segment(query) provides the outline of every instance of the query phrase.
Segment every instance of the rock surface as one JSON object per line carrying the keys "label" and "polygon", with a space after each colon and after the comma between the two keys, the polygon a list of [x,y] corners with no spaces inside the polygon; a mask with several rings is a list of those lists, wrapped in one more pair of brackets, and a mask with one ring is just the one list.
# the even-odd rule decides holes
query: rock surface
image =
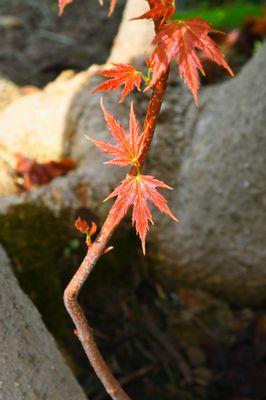
{"label": "rock surface", "polygon": [[0,78],[0,111],[1,111],[5,108],[20,95],[20,91],[18,87],[12,82],[6,79],[2,78]]}
{"label": "rock surface", "polygon": [[266,298],[265,286],[266,282],[266,226],[264,220],[265,216],[266,196],[265,184],[266,178],[265,160],[266,148],[266,89],[265,85],[266,71],[264,67],[266,58],[266,45],[265,45],[245,67],[238,77],[210,90],[205,97],[201,111],[190,140],[183,153],[180,168],[177,174],[177,188],[172,195],[173,209],[180,219],[181,223],[175,226],[159,226],[157,237],[161,262],[176,272],[179,278],[205,286],[238,302],[258,301]]}
{"label": "rock surface", "polygon": [[100,6],[97,0],[74,1],[65,11],[62,17],[58,18],[58,6],[56,1],[46,0],[33,1],[29,0],[21,2],[20,0],[0,0],[0,25],[1,33],[0,52],[1,56],[0,63],[1,76],[9,79],[19,85],[34,85],[41,87],[54,80],[60,72],[69,69],[77,71],[82,71],[95,62],[101,64],[108,58],[113,41],[120,23],[125,0],[121,0],[111,19],[107,16],[108,8],[108,1],[104,2],[104,7]]}
{"label": "rock surface", "polygon": [[145,13],[149,8],[148,4],[139,0],[129,0],[126,4],[119,30],[114,42],[110,56],[108,61],[115,63],[127,63],[131,60],[134,59],[146,51],[153,38],[153,22],[149,20],[148,24],[145,20],[131,20],[132,18],[137,17]]}
{"label": "rock surface", "polygon": [[90,73],[86,72],[75,75],[70,71],[65,71],[51,85],[47,85],[45,89],[26,95],[20,97],[15,101],[0,114],[0,144],[8,151],[14,153],[22,153],[29,157],[34,157],[41,161],[54,160],[58,160],[62,155],[64,140],[69,134],[72,127],[68,115],[72,100],[76,93],[81,87],[86,85]]}
{"label": "rock surface", "polygon": [[0,302],[1,313],[0,316],[0,347],[1,351],[0,364],[1,376],[0,381],[0,399],[3,400],[63,400],[85,400],[86,396],[72,375],[59,352],[53,339],[45,327],[38,312],[28,298],[21,290],[12,272],[9,261],[1,246],[0,248],[0,258],[1,270],[0,279],[1,283]]}

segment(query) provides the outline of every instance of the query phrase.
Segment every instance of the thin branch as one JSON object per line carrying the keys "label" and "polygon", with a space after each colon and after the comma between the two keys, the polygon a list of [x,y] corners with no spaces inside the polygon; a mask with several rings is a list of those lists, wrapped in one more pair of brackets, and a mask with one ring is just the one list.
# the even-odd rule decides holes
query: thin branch
{"label": "thin branch", "polygon": [[169,73],[169,69],[168,68],[153,90],[148,106],[144,124],[144,128],[145,136],[142,153],[139,159],[139,162],[142,168],[148,154],[154,134],[158,118],[160,114],[161,107],[164,97],[167,86],[167,82]]}
{"label": "thin branch", "polygon": [[[128,385],[134,381],[144,377],[145,376],[151,372],[155,370],[156,366],[154,364],[150,364],[145,366],[144,366],[137,370],[121,378],[121,383],[123,386],[127,386]],[[101,393],[101,394],[97,396],[95,400],[102,400],[106,398],[107,397],[106,393]]]}
{"label": "thin branch", "polygon": [[[66,308],[76,327],[78,337],[92,366],[105,388],[107,392],[113,400],[131,400],[113,375],[104,360],[98,348],[94,338],[92,329],[89,325],[84,313],[77,300],[80,291],[98,260],[104,252],[109,241],[120,221],[115,222],[111,210],[97,238],[89,248],[87,253],[82,263],[65,290],[64,295],[64,301]],[[139,160],[142,168],[149,151],[166,89],[169,70],[168,69],[153,89],[148,106],[144,126],[144,130],[145,134],[143,150]],[[160,21],[155,21],[155,30],[157,31]],[[136,171],[134,167],[130,169],[130,174],[134,175]]]}
{"label": "thin branch", "polygon": [[77,331],[77,335],[95,372],[103,384],[107,392],[113,400],[130,400],[116,379],[112,374],[109,368],[105,362],[98,348],[94,338],[92,329],[89,325],[84,313],[77,300],[78,295],[85,282],[93,269],[97,261],[103,253],[109,240],[118,225],[113,223],[112,214],[109,214],[98,236],[91,246],[88,251],[82,263],[65,290],[64,295],[64,301],[66,308],[76,327]]}

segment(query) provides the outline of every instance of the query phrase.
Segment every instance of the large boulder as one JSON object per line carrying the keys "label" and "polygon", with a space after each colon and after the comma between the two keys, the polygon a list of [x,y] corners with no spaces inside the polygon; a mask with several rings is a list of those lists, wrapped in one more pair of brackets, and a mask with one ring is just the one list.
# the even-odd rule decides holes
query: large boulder
{"label": "large boulder", "polygon": [[181,165],[176,165],[174,153],[171,159],[173,169],[176,173],[176,183],[171,199],[173,209],[180,219],[180,225],[175,225],[168,222],[160,223],[153,241],[157,248],[160,262],[168,268],[171,275],[175,274],[178,279],[204,286],[223,295],[237,303],[258,302],[266,298],[266,233],[265,216],[266,194],[265,186],[266,178],[265,160],[266,148],[266,71],[264,67],[266,58],[266,46],[265,44],[236,78],[209,90],[202,100],[202,107],[190,139],[183,151]]}
{"label": "large boulder", "polygon": [[85,400],[86,397],[62,357],[57,348],[54,340],[45,327],[38,312],[29,299],[21,290],[13,274],[8,258],[1,246],[0,249],[0,264],[1,268],[0,281],[1,285],[0,300],[0,339],[1,347],[0,368],[1,372],[0,395],[0,400],[63,400]]}

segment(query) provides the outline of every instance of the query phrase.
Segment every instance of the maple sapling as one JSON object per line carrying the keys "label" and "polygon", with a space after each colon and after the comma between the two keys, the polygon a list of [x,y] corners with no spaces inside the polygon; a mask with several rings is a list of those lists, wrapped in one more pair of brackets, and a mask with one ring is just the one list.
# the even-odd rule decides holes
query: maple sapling
{"label": "maple sapling", "polygon": [[[175,2],[171,0],[147,0],[150,8],[145,14],[132,19],[152,19],[155,27],[155,36],[152,42],[153,50],[147,61],[148,70],[146,74],[127,64],[114,64],[111,68],[99,71],[99,74],[108,79],[95,88],[93,92],[118,90],[122,86],[120,103],[136,88],[139,92],[144,84],[143,91],[151,91],[143,127],[141,128],[135,114],[132,102],[129,113],[129,128],[128,133],[119,121],[105,109],[102,99],[100,103],[107,128],[113,140],[113,144],[90,137],[88,137],[98,148],[113,158],[106,162],[116,167],[130,167],[126,177],[105,200],[116,198],[98,235],[93,242],[91,237],[95,234],[97,228],[95,222],[90,224],[79,218],[76,222],[76,226],[82,233],[86,234],[87,254],[65,291],[64,296],[65,305],[76,327],[75,331],[95,371],[113,400],[125,400],[129,398],[113,375],[103,359],[98,349],[86,317],[77,300],[80,291],[98,259],[111,248],[107,245],[113,233],[132,206],[132,222],[141,241],[143,251],[145,255],[145,246],[149,223],[154,224],[149,203],[153,203],[162,213],[177,221],[167,204],[166,198],[157,189],[171,189],[168,185],[152,176],[143,174],[143,167],[150,148],[166,89],[171,61],[176,61],[179,67],[179,72],[193,95],[198,106],[199,72],[205,74],[198,51],[199,49],[206,57],[225,68],[232,76],[233,73],[214,41],[209,37],[209,33],[216,32],[209,23],[199,18],[183,20],[171,20],[175,12]],[[59,0],[60,16],[66,6],[73,0]],[[116,0],[112,0],[110,4],[109,15],[114,11]]]}

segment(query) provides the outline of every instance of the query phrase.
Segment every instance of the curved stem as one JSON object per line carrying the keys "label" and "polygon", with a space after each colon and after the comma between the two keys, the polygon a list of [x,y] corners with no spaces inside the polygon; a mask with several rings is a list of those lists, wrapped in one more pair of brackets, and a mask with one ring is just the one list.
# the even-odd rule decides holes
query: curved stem
{"label": "curved stem", "polygon": [[[104,386],[107,392],[113,400],[131,400],[113,375],[104,360],[98,348],[94,338],[92,329],[89,325],[85,315],[77,300],[79,293],[98,260],[105,250],[109,241],[115,230],[121,221],[114,222],[112,211],[110,211],[103,225],[101,230],[93,244],[89,247],[86,255],[80,266],[65,290],[64,295],[64,301],[66,308],[76,327],[77,331],[77,335],[94,370]],[[139,165],[142,169],[150,147],[167,85],[169,71],[168,69],[153,89],[148,106],[144,126],[144,130],[145,134],[142,153],[139,159]],[[155,31],[159,30],[160,21],[155,21]],[[136,174],[136,167],[132,167],[129,174]],[[150,5],[152,3],[148,0]]]}
{"label": "curved stem", "polygon": [[81,289],[94,267],[97,261],[104,251],[109,240],[118,225],[113,223],[112,214],[109,214],[97,238],[89,249],[82,263],[65,290],[64,295],[64,301],[66,308],[74,323],[77,329],[77,335],[94,370],[112,399],[117,400],[130,400],[118,382],[112,374],[109,368],[101,355],[94,338],[92,329],[89,325],[85,315],[77,300],[78,295]]}

